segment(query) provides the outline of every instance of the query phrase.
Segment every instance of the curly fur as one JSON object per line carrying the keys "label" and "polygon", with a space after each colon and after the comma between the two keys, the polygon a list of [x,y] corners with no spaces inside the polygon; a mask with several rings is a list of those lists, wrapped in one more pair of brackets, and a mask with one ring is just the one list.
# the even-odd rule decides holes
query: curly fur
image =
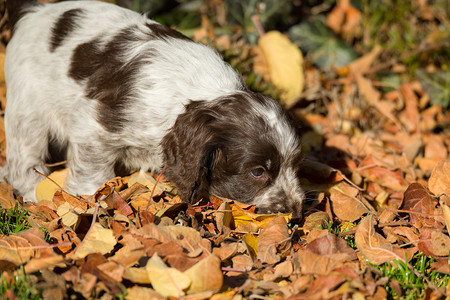
{"label": "curly fur", "polygon": [[88,1],[66,1],[55,4],[42,4],[33,0],[10,1],[6,2],[13,22],[13,35],[8,47],[5,70],[8,90],[5,123],[7,142],[7,163],[0,173],[27,201],[35,201],[34,190],[41,177],[33,172],[33,167],[45,173],[50,172],[44,165],[51,155],[49,149],[66,149],[65,153],[69,160],[69,174],[65,184],[67,189],[74,194],[93,194],[102,183],[115,176],[114,167],[119,164],[128,169],[160,170],[163,163],[167,164],[166,177],[176,185],[182,198],[193,203],[202,199],[207,200],[213,194],[256,205],[260,212],[293,211],[297,216],[301,214],[303,194],[296,175],[301,154],[299,141],[283,110],[273,99],[248,91],[237,73],[210,48],[193,42],[178,32],[133,12],[107,3]]}

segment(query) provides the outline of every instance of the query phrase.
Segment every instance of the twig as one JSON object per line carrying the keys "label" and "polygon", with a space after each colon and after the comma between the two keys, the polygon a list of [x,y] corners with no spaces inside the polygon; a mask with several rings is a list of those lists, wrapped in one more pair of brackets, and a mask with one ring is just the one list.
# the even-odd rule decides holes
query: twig
{"label": "twig", "polygon": [[252,267],[242,268],[234,268],[222,267],[221,270],[224,271],[229,272],[227,271],[238,272],[247,272],[251,271]]}
{"label": "twig", "polygon": [[251,18],[252,21],[260,36],[264,36],[265,35],[265,31],[260,21],[260,16],[258,15],[253,15]]}
{"label": "twig", "polygon": [[162,170],[161,171],[157,178],[151,193],[149,200],[147,204],[146,211],[150,210],[149,209],[150,203],[150,199],[154,198],[153,197],[154,192],[158,183],[159,183],[161,177],[166,168],[167,164],[165,163]]}
{"label": "twig", "polygon": [[73,244],[70,242],[61,242],[63,243],[45,245],[30,246],[24,247],[17,247],[14,249],[21,250],[28,250],[41,249],[45,249],[58,247],[69,246]]}
{"label": "twig", "polygon": [[32,169],[38,174],[46,178],[56,185],[58,188],[65,192],[63,188],[55,181],[53,179],[46,175],[34,168]]}
{"label": "twig", "polygon": [[96,204],[92,202],[82,198],[76,195],[73,195],[69,193],[64,189],[55,181],[53,179],[46,175],[34,168],[32,169],[38,174],[46,178],[56,185],[61,191],[69,195],[71,195],[77,199],[85,203],[92,204],[90,205]]}
{"label": "twig", "polygon": [[357,189],[362,192],[366,190],[362,188],[361,188],[354,183],[341,172],[340,170],[336,169],[338,174],[343,177],[345,181]]}
{"label": "twig", "polygon": [[49,163],[44,164],[45,167],[51,167],[60,166],[68,163],[69,161],[70,160],[66,160],[62,161],[54,163],[49,164]]}

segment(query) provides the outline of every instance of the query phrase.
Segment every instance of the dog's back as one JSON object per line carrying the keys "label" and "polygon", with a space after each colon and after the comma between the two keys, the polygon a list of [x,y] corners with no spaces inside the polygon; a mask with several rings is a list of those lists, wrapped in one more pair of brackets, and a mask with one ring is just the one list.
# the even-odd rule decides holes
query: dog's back
{"label": "dog's back", "polygon": [[[19,191],[30,190],[30,181],[38,182],[37,176],[29,167],[35,167],[46,173],[46,169],[41,167],[48,154],[48,143],[52,141],[62,145],[69,144],[69,155],[76,164],[77,156],[85,156],[88,148],[95,148],[96,157],[85,157],[83,162],[79,161],[80,169],[92,169],[96,159],[104,164],[112,164],[121,157],[127,168],[159,169],[162,164],[160,141],[174,123],[178,115],[185,110],[185,105],[193,100],[209,100],[244,88],[239,75],[210,48],[193,42],[182,34],[134,12],[104,2],[86,1],[67,1],[54,4],[45,4],[32,0],[8,0],[8,10],[13,28],[12,38],[9,44],[5,67],[7,85],[6,132],[8,143],[7,153],[8,163],[2,173]],[[98,179],[83,175],[84,186],[92,186],[88,191],[78,191],[76,187],[67,187],[74,192],[93,192],[98,186],[98,182],[114,175],[110,169],[107,174]],[[104,157],[97,157],[100,147],[104,153]],[[30,194],[29,199],[35,198]]]}

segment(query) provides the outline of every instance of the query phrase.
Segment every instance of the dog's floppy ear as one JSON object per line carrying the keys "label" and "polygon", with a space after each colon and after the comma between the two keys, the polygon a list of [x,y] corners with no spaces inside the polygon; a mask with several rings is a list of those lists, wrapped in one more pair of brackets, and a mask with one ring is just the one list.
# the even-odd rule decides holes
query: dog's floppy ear
{"label": "dog's floppy ear", "polygon": [[175,184],[178,190],[178,194],[183,200],[191,203],[195,203],[202,199],[207,202],[210,195],[211,169],[220,159],[224,159],[218,138],[218,131],[214,129],[217,118],[217,112],[205,106],[203,101],[196,101],[187,105],[184,113],[179,115],[174,125],[167,133],[161,142],[166,168],[165,175],[167,179]]}

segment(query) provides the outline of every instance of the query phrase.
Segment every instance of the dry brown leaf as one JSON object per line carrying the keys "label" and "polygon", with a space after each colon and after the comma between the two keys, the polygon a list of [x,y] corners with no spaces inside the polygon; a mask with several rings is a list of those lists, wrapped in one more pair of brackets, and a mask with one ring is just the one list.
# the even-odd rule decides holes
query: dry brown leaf
{"label": "dry brown leaf", "polygon": [[443,136],[437,135],[431,135],[427,136],[423,136],[425,148],[424,151],[424,157],[426,158],[435,160],[437,164],[440,160],[444,160],[448,159],[448,150],[446,146],[442,137]]}
{"label": "dry brown leaf", "polygon": [[219,231],[219,233],[223,233],[223,230],[224,226],[230,228],[232,228],[233,222],[233,216],[231,208],[229,202],[225,201],[224,201],[219,207],[216,211],[216,222],[217,228]]}
{"label": "dry brown leaf", "polygon": [[150,288],[142,287],[138,286],[134,286],[132,287],[127,289],[127,293],[125,297],[126,300],[138,300],[136,299],[143,300],[163,300],[167,299],[167,298],[161,295],[161,294]]}
{"label": "dry brown leaf", "polygon": [[16,202],[13,192],[13,188],[5,182],[1,181],[3,182],[0,182],[0,209],[9,209],[15,206]]}
{"label": "dry brown leaf", "polygon": [[320,228],[323,229],[327,228],[329,223],[331,220],[329,215],[325,212],[319,211],[320,212],[315,212],[308,216],[306,218],[303,226],[304,230],[308,231],[308,232],[314,229]]}
{"label": "dry brown leaf", "polygon": [[[157,227],[159,231],[165,234],[169,239],[168,241],[174,241],[185,249],[189,252],[193,252],[201,247],[200,242],[201,240],[200,233],[196,230],[190,227],[171,225],[169,226],[159,226]],[[156,238],[154,235],[152,238]],[[152,223],[148,225],[153,225]]]}
{"label": "dry brown leaf", "polygon": [[435,230],[426,228],[422,230],[422,231],[418,245],[419,250],[426,255],[435,256],[449,256],[450,244],[450,237],[442,232]]}
{"label": "dry brown leaf", "polygon": [[147,263],[146,268],[148,276],[153,287],[157,292],[166,297],[180,297],[185,295],[184,291],[190,286],[191,282],[190,278],[186,275],[176,269],[168,267],[156,253],[151,258]]}
{"label": "dry brown leaf", "polygon": [[402,171],[400,170],[393,171],[383,166],[376,164],[371,154],[369,154],[361,163],[359,166],[359,173],[371,181],[379,184],[383,186],[391,189],[395,191],[403,191],[405,187],[405,182],[402,175]]}
{"label": "dry brown leaf", "polygon": [[408,83],[401,86],[399,90],[402,96],[405,103],[405,108],[401,115],[400,119],[407,129],[411,132],[416,131],[418,127],[419,123],[419,101],[412,88],[411,84]]}
{"label": "dry brown leaf", "polygon": [[349,0],[338,0],[336,5],[333,9],[327,16],[327,26],[331,28],[334,32],[339,33],[343,33],[344,35],[355,34],[361,31],[360,30],[361,12],[355,8],[351,5]]}
{"label": "dry brown leaf", "polygon": [[368,72],[376,58],[380,55],[383,49],[380,45],[375,45],[373,49],[368,53],[354,61],[349,64],[349,67],[351,71],[355,74],[355,73],[364,74]]}
{"label": "dry brown leaf", "polygon": [[311,252],[320,255],[324,256],[328,256],[335,260],[340,261],[352,260],[356,259],[356,255],[354,250],[350,247],[348,245],[346,241],[332,234],[328,234],[315,239],[308,244],[305,249],[305,252]]}
{"label": "dry brown leaf", "polygon": [[65,226],[71,227],[72,229],[76,229],[80,221],[80,214],[84,212],[84,210],[80,208],[74,208],[67,202],[65,202],[65,203],[59,206],[56,212],[61,218],[62,222]]}
{"label": "dry brown leaf", "polygon": [[147,270],[144,268],[128,267],[130,268],[126,268],[122,277],[132,282],[140,284],[150,284],[150,281]]}
{"label": "dry brown leaf", "polygon": [[374,225],[375,221],[373,215],[369,215],[363,219],[357,228],[355,236],[355,242],[357,247],[361,252],[367,260],[374,264],[378,265],[397,259],[403,260],[404,256],[402,257],[396,254],[394,250],[394,246],[378,233],[375,230]]}
{"label": "dry brown leaf", "polygon": [[285,254],[290,249],[291,245],[291,239],[285,218],[280,216],[273,219],[261,232],[258,239],[257,244],[257,249],[258,251],[257,256],[263,263],[267,263],[272,264],[279,262],[283,254]]}
{"label": "dry brown leaf", "polygon": [[221,269],[221,261],[216,255],[210,255],[199,262],[184,272],[191,280],[191,284],[187,290],[188,294],[198,293],[208,291],[218,292],[222,286],[223,281],[223,277]]}
{"label": "dry brown leaf", "polygon": [[438,201],[430,196],[425,188],[418,183],[411,183],[407,189],[404,194],[403,205],[403,210],[411,211],[410,218],[411,224],[417,228],[427,227],[436,228],[442,228],[445,222],[444,218],[443,213],[440,209],[436,208]]}
{"label": "dry brown leaf", "polygon": [[345,259],[341,257],[334,259],[338,256],[326,256],[307,251],[299,251],[294,255],[293,261],[294,267],[300,267],[300,270],[295,271],[301,271],[301,274],[322,275],[327,275],[337,268],[343,267]]}
{"label": "dry brown leaf", "polygon": [[450,197],[450,161],[444,160],[440,160],[434,168],[428,181],[428,188],[434,195],[438,196],[443,193]]}
{"label": "dry brown leaf", "polygon": [[[359,192],[356,188],[345,182],[342,182],[335,186],[330,189],[330,199],[332,206],[333,211],[336,216],[340,219],[346,221],[353,221],[360,218],[364,214],[370,212],[357,197]],[[348,209],[351,207],[353,209]]]}
{"label": "dry brown leaf", "polygon": [[25,265],[24,269],[27,274],[30,274],[43,269],[51,267],[55,265],[59,264],[64,261],[64,257],[60,255],[56,255],[58,256],[52,256],[37,258],[33,258]]}
{"label": "dry brown leaf", "polygon": [[30,260],[30,259],[34,253],[29,242],[25,239],[21,237],[15,236],[7,236],[0,239],[0,257],[4,260],[11,262],[17,265],[20,265]]}
{"label": "dry brown leaf", "polygon": [[[313,281],[308,287],[305,293],[295,296],[289,298],[293,300],[300,299],[329,299],[333,297],[329,293],[346,280],[342,275],[328,275],[326,276],[322,276]],[[334,293],[334,297],[338,294]]]}
{"label": "dry brown leaf", "polygon": [[113,235],[112,230],[104,228],[98,223],[95,223],[89,231],[79,246],[76,249],[73,256],[73,259],[80,259],[86,257],[88,254],[95,253],[107,254],[113,249],[117,242]]}
{"label": "dry brown leaf", "polygon": [[218,246],[220,247],[215,247],[213,250],[213,254],[217,256],[222,260],[226,260],[226,259],[230,258],[236,254],[238,250],[238,244],[234,242],[232,243],[220,243],[222,244]]}
{"label": "dry brown leaf", "polygon": [[381,93],[373,87],[372,82],[368,79],[364,77],[359,73],[354,73],[359,91],[362,95],[368,102],[369,104],[373,106],[383,115],[394,123],[400,128],[402,127],[400,125],[393,113],[395,107],[392,103],[385,101],[381,101]]}

